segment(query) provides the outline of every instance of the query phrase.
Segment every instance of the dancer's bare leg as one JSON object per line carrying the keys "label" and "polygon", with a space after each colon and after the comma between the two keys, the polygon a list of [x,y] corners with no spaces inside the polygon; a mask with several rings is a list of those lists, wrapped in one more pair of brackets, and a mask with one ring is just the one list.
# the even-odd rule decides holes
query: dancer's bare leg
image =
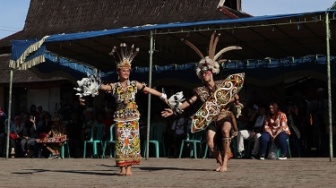
{"label": "dancer's bare leg", "polygon": [[132,165],[130,165],[126,167],[126,176],[132,176]]}
{"label": "dancer's bare leg", "polygon": [[126,175],[126,166],[122,166],[121,168],[120,166],[120,175]]}
{"label": "dancer's bare leg", "polygon": [[218,161],[216,162],[220,164],[219,165],[215,170],[215,171],[219,171],[222,164],[222,158],[220,152],[215,150],[214,139],[216,133],[215,132],[215,131],[209,129],[207,132],[207,143],[212,156]]}
{"label": "dancer's bare leg", "polygon": [[223,126],[222,126],[223,144],[223,159],[221,167],[219,171],[222,172],[223,172],[227,171],[228,167],[229,154],[230,150],[230,144],[231,140],[230,133],[231,127],[232,127],[230,122],[226,121],[225,121]]}
{"label": "dancer's bare leg", "polygon": [[230,152],[229,154],[230,146],[231,138],[223,138],[223,150],[224,148],[223,154],[223,158],[222,165],[219,171],[222,172],[226,172],[228,168],[227,165],[228,167],[228,161],[230,158]]}
{"label": "dancer's bare leg", "polygon": [[215,171],[219,172],[222,165],[222,160],[223,162],[222,158],[222,154],[221,151],[215,150],[211,152],[213,153],[212,154],[216,159],[216,160],[219,165],[215,170]]}

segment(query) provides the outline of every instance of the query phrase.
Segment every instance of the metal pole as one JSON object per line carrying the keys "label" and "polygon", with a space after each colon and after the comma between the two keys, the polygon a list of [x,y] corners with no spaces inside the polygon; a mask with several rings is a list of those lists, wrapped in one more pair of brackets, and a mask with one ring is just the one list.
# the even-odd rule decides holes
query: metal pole
{"label": "metal pole", "polygon": [[[149,147],[150,131],[151,109],[151,94],[148,94],[148,101],[147,118],[147,130],[146,149],[147,147],[146,154],[146,161],[149,157]],[[149,59],[149,79],[148,86],[151,87],[152,87],[152,75],[153,57],[153,50],[154,52],[153,46],[154,48],[153,30],[151,30],[150,33],[150,42]]]}
{"label": "metal pole", "polygon": [[328,88],[328,110],[329,136],[329,145],[330,161],[334,160],[333,159],[333,142],[332,117],[332,102],[331,83],[331,77],[330,58],[330,36],[329,19],[329,15],[327,11],[326,14],[326,42],[327,66],[327,70]]}
{"label": "metal pole", "polygon": [[13,76],[13,69],[10,69],[10,77],[9,94],[9,99],[8,110],[7,127],[7,133],[6,137],[7,135],[6,141],[7,139],[6,146],[6,157],[8,160],[9,156],[9,138],[10,134],[11,118],[11,114],[12,98],[12,92]]}

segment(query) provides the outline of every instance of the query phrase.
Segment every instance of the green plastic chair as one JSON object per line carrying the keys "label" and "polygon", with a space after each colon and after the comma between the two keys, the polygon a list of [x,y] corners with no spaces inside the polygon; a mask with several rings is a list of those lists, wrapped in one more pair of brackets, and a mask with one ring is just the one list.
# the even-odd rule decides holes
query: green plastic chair
{"label": "green plastic chair", "polygon": [[86,156],[87,143],[88,144],[92,144],[93,148],[93,156],[96,157],[98,156],[98,144],[100,144],[103,151],[103,139],[104,129],[105,125],[101,123],[95,123],[93,127],[91,129],[90,134],[90,138],[89,140],[85,140],[84,143],[83,154],[83,158],[87,157]]}
{"label": "green plastic chair", "polygon": [[[155,148],[155,154],[156,158],[159,158],[160,156],[160,145],[162,145],[163,151],[163,156],[166,156],[165,150],[164,139],[164,132],[165,124],[163,123],[153,123],[150,128],[150,137],[149,144],[154,144]],[[146,156],[147,151],[147,147],[146,140],[145,140],[143,148],[144,148],[143,152],[143,156]]]}
{"label": "green plastic chair", "polygon": [[[205,135],[204,132],[206,131],[202,131],[192,134],[190,134],[188,130],[186,137],[186,139],[182,140],[181,146],[180,149],[179,158],[181,158],[184,148],[185,144],[187,144],[189,143],[192,147],[193,152],[191,153],[194,158],[197,159],[198,154],[197,151],[197,144],[202,152],[203,144],[206,143]],[[204,159],[206,155],[204,155],[203,157]],[[206,149],[207,151],[207,148]]]}
{"label": "green plastic chair", "polygon": [[[285,141],[287,141],[288,150],[287,154],[287,157],[291,158],[291,152],[289,138]],[[279,158],[281,154],[281,150],[278,146],[277,153],[277,158]]]}
{"label": "green plastic chair", "polygon": [[209,148],[206,140],[204,140],[205,146],[206,144],[205,149],[203,159],[207,158],[208,152],[208,148]]}
{"label": "green plastic chair", "polygon": [[[112,124],[110,127],[110,138],[108,140],[104,141],[103,150],[103,156],[105,159],[105,154],[107,145],[109,145],[109,152],[110,158],[113,158],[112,147],[113,144],[115,147],[116,141],[114,139],[114,130],[115,124]],[[115,152],[117,151],[114,151],[114,155],[115,157]]]}
{"label": "green plastic chair", "polygon": [[62,144],[61,149],[61,158],[63,158],[64,160],[65,156],[65,150],[67,150],[68,158],[70,158],[70,151],[68,141],[66,141]]}

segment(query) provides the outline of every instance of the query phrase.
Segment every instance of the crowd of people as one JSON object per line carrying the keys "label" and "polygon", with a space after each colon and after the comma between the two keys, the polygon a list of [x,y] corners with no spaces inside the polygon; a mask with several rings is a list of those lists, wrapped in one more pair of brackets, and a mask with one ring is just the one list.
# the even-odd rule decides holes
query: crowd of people
{"label": "crowd of people", "polygon": [[[290,100],[286,103],[273,102],[257,103],[251,103],[247,102],[242,110],[242,115],[235,119],[239,125],[239,130],[236,138],[237,142],[230,143],[229,148],[237,150],[238,154],[235,158],[250,158],[263,160],[269,157],[273,143],[279,152],[277,159],[284,160],[291,154],[292,157],[302,157],[309,156],[314,150],[328,152],[321,144],[327,133],[326,120],[325,115],[327,106],[322,96],[326,93],[323,89],[318,89],[316,93],[318,97],[312,101],[304,100]],[[88,139],[88,134],[93,124],[99,122],[105,124],[104,138],[109,139],[109,126],[116,122],[114,110],[108,108],[100,109],[95,109],[91,107],[86,107],[79,111],[69,109],[70,114],[64,115],[60,112],[52,114],[44,110],[39,106],[32,105],[29,111],[22,111],[14,116],[10,124],[10,133],[9,152],[11,157],[29,157],[60,158],[60,147],[62,143],[42,143],[37,141],[45,138],[49,138],[57,136],[66,136],[70,149],[70,156],[78,158],[83,157],[83,144],[84,140]],[[156,121],[160,121],[164,122],[165,140],[167,152],[170,156],[165,157],[178,157],[181,141],[186,138],[186,134],[190,129],[190,114],[184,114],[180,115],[176,113],[174,114],[168,114],[172,117],[157,117]],[[139,124],[132,128],[127,137],[125,126],[121,126],[120,130],[116,129],[115,139],[129,139],[128,142],[123,142],[119,143],[119,149],[122,144],[127,143],[129,148],[134,147],[131,145],[144,140],[135,142],[130,136],[145,137],[146,131],[141,131],[141,128],[146,128],[146,121],[143,117],[139,117]],[[2,110],[1,114],[3,130],[1,137],[1,153],[4,157],[6,142],[5,137],[7,120],[6,115]],[[216,143],[207,143],[211,150],[207,156],[215,158],[218,160],[215,152],[216,148]],[[139,162],[125,163],[127,159],[120,160],[125,164],[139,164],[142,152],[140,147],[137,143],[139,158],[131,158]],[[121,165],[121,174],[132,175],[132,171]],[[220,159],[222,163],[219,162],[219,167],[214,170],[220,171],[227,171],[227,162],[224,170],[223,165],[224,160]],[[125,151],[120,153],[120,155],[125,155]],[[245,147],[249,144],[249,150]],[[157,96],[163,95],[158,92]],[[135,128],[140,128],[136,132]],[[57,125],[63,125],[62,128]],[[102,150],[99,155],[102,156]],[[233,129],[230,127],[229,132]],[[90,151],[88,155],[90,158]],[[234,102],[232,106],[234,108]]]}
{"label": "crowd of people", "polygon": [[[244,123],[238,134],[237,141],[238,158],[245,158],[247,157],[263,159],[266,157],[272,158],[270,155],[272,149],[275,148],[280,151],[280,156],[276,156],[279,160],[288,158],[286,157],[291,155],[296,157],[313,156],[328,156],[327,141],[328,119],[326,94],[324,88],[317,88],[315,95],[316,97],[309,100],[302,96],[299,97],[292,95],[288,101],[282,102],[275,102],[255,104],[251,105],[245,112],[244,118],[237,120]],[[249,151],[244,150],[246,145],[250,146],[253,144]]]}
{"label": "crowd of people", "polygon": [[[113,111],[108,108],[100,110],[89,107],[81,111],[72,111],[69,118],[65,118],[58,114],[51,114],[43,109],[39,106],[32,105],[29,111],[22,110],[19,114],[14,115],[10,128],[10,133],[9,152],[12,157],[47,157],[54,153],[36,144],[35,140],[47,135],[51,130],[53,123],[59,121],[65,125],[71,153],[70,155],[74,157],[82,157],[83,144],[83,140],[87,139],[87,133],[94,122],[101,121],[106,125],[105,130],[105,137],[109,138],[109,126],[114,122],[113,117]],[[313,152],[318,150],[326,152],[326,148],[318,143],[325,142],[326,128],[326,115],[320,114],[327,109],[320,109],[326,106],[325,101],[319,106],[317,106],[320,97],[313,100],[302,103],[295,101],[290,101],[285,104],[277,104],[279,110],[281,110],[286,119],[289,130],[288,138],[290,146],[291,154],[298,157],[310,156]],[[237,138],[237,149],[238,153],[237,158],[247,158],[245,157],[259,158],[261,154],[259,150],[261,138],[261,136],[265,130],[265,122],[270,116],[270,104],[251,104],[243,109],[243,115],[237,119],[240,125]],[[182,116],[174,116],[168,120],[163,118],[155,121],[162,121],[166,123],[165,132],[167,148],[171,148],[170,157],[177,157],[181,141],[185,138],[187,131],[190,131],[190,120],[187,114]],[[1,124],[2,129],[1,138],[1,153],[3,157],[5,153],[5,140],[6,123],[7,114],[1,110]],[[323,96],[325,91],[319,88],[316,95]],[[145,127],[146,120],[141,119],[140,127]],[[250,151],[245,150],[246,144],[251,144]],[[60,152],[54,152],[56,156]],[[94,113],[99,112],[99,116]],[[289,154],[286,151],[284,155]],[[146,132],[141,133],[146,135]]]}
{"label": "crowd of people", "polygon": [[[9,154],[11,158],[22,157],[47,157],[52,156],[54,157],[59,156],[59,150],[52,152],[51,147],[54,147],[53,144],[44,144],[38,141],[50,138],[55,138],[60,135],[60,132],[57,133],[56,131],[62,129],[62,134],[66,135],[66,125],[67,122],[62,121],[61,116],[58,112],[51,114],[44,110],[42,106],[31,105],[30,109],[26,110],[22,104],[20,111],[16,114],[10,120],[6,117],[2,124],[2,132],[0,150],[1,155],[4,156],[6,153],[6,136],[9,129]],[[8,124],[10,125],[8,130]]]}

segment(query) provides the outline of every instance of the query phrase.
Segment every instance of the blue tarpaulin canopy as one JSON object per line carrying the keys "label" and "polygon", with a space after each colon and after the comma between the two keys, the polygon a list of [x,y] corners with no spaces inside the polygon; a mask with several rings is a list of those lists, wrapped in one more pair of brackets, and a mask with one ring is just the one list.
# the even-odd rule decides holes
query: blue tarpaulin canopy
{"label": "blue tarpaulin canopy", "polygon": [[[59,70],[70,72],[74,79],[78,79],[95,68],[100,69],[100,74],[108,79],[113,79],[114,71],[114,59],[107,54],[113,47],[121,42],[138,45],[141,49],[133,64],[133,73],[148,75],[149,67],[148,56],[149,44],[149,31],[154,31],[154,38],[155,44],[153,66],[153,78],[160,77],[155,75],[166,72],[175,77],[174,71],[184,72],[190,69],[192,75],[199,58],[195,52],[181,42],[179,38],[186,38],[197,46],[205,55],[210,35],[215,29],[221,36],[218,48],[230,45],[237,45],[242,46],[243,50],[224,54],[224,58],[230,60],[222,65],[223,71],[234,71],[238,69],[257,69],[280,67],[284,69],[307,63],[324,64],[326,59],[325,32],[325,18],[326,12],[307,13],[252,17],[235,19],[213,20],[185,23],[174,23],[128,27],[98,31],[93,31],[46,36],[41,39],[25,40],[13,40],[12,45],[12,56],[10,66],[15,69],[26,69],[38,65],[38,71],[45,72]],[[181,74],[181,80],[189,76],[192,80],[197,78],[188,74]],[[331,16],[331,21],[335,21],[335,11],[328,11]],[[335,53],[331,53],[331,59],[333,61]],[[45,65],[39,64],[46,61]]]}

